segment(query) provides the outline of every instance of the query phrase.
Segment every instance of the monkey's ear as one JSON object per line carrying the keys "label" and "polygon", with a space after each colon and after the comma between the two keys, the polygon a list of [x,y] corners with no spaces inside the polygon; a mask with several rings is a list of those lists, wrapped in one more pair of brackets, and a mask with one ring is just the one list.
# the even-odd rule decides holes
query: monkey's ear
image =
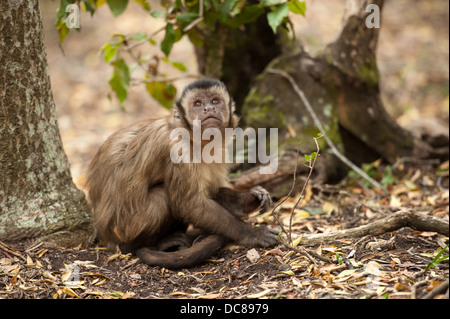
{"label": "monkey's ear", "polygon": [[240,118],[240,117],[235,114],[235,103],[231,98],[230,103],[230,126],[234,129],[236,128],[239,122]]}
{"label": "monkey's ear", "polygon": [[182,105],[181,100],[178,100],[173,107],[173,115],[172,120],[176,127],[184,127],[188,129],[190,128],[190,126],[186,118],[186,112]]}
{"label": "monkey's ear", "polygon": [[235,114],[233,114],[231,120],[231,124],[234,130],[237,127],[240,119],[240,117]]}

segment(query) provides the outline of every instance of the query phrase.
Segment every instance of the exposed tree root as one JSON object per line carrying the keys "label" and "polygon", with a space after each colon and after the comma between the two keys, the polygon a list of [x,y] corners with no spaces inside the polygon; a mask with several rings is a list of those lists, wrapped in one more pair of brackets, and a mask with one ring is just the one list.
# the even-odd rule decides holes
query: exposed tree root
{"label": "exposed tree root", "polygon": [[327,233],[307,235],[303,235],[300,245],[315,245],[326,241],[330,241],[345,238],[358,238],[369,235],[376,236],[397,230],[404,227],[409,227],[419,231],[428,231],[435,232],[449,237],[449,223],[442,219],[420,213],[409,211],[401,211],[396,213],[375,222],[354,228]]}

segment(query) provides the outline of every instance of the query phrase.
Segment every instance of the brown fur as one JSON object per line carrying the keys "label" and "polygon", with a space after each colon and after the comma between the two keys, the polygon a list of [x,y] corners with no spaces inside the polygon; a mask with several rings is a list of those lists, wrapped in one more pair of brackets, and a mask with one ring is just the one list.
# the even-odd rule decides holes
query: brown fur
{"label": "brown fur", "polygon": [[[187,88],[178,102],[173,115],[157,119],[144,120],[116,132],[102,145],[89,166],[87,177],[88,198],[93,214],[93,220],[99,239],[108,244],[119,244],[123,250],[137,253],[147,264],[175,268],[188,267],[207,258],[219,249],[229,240],[248,246],[269,246],[275,243],[275,237],[263,228],[255,228],[238,218],[258,207],[260,200],[254,193],[238,193],[227,188],[228,164],[218,163],[207,164],[203,163],[172,163],[169,156],[171,147],[176,141],[170,141],[170,132],[176,127],[185,127],[192,130],[192,122],[197,116],[202,120],[210,113],[191,108],[192,100],[204,96],[219,95],[222,99],[214,112],[220,111],[221,123],[218,128],[235,127],[238,119],[234,114],[234,104],[223,85],[204,88]],[[192,224],[207,237],[190,236],[186,231],[187,224]],[[169,250],[178,249],[178,251],[164,252],[157,250]]]}

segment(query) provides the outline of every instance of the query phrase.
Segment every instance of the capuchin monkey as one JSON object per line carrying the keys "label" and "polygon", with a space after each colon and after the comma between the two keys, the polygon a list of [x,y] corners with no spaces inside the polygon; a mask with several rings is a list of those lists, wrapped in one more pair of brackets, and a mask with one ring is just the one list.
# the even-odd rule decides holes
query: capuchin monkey
{"label": "capuchin monkey", "polygon": [[[228,187],[228,170],[226,162],[174,163],[170,158],[171,147],[179,141],[171,139],[171,131],[181,127],[191,133],[190,146],[194,144],[193,136],[194,120],[200,121],[202,133],[205,128],[216,128],[223,132],[225,128],[237,127],[238,117],[234,114],[235,106],[223,82],[204,78],[185,87],[170,116],[154,119],[147,119],[122,129],[110,136],[95,155],[88,169],[86,187],[94,225],[99,239],[110,247],[118,244],[122,252],[136,254],[145,264],[173,269],[191,267],[210,257],[229,242],[252,247],[271,247],[277,243],[276,234],[264,227],[254,227],[240,219],[258,208],[265,211],[271,202],[269,193],[261,187],[256,187],[247,192],[238,192]],[[227,141],[222,142],[223,149]]]}

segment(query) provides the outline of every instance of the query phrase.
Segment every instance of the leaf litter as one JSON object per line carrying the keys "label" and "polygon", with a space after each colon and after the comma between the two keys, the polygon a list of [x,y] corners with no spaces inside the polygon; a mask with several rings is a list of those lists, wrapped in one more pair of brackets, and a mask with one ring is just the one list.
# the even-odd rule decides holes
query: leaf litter
{"label": "leaf litter", "polygon": [[[145,265],[134,256],[111,252],[99,246],[64,248],[46,247],[29,242],[13,243],[0,242],[0,298],[72,298],[76,299],[179,298],[215,299],[220,298],[306,298],[310,299],[331,298],[347,299],[372,298],[402,299],[432,297],[443,298],[448,296],[448,237],[437,233],[417,231],[408,227],[378,236],[365,236],[354,239],[342,239],[307,247],[312,252],[330,259],[332,263],[316,259],[314,264],[304,256],[281,245],[270,249],[250,249],[231,244],[205,263],[196,267],[174,271]],[[375,221],[400,210],[411,210],[448,220],[449,207],[448,166],[447,162],[436,168],[411,166],[396,168],[395,173],[396,182],[388,186],[389,194],[385,195],[368,188],[358,178],[348,178],[339,185],[311,185],[295,211],[292,225],[294,244],[301,246],[301,238],[303,234],[323,233],[355,227]],[[279,220],[283,223],[288,223],[292,206],[298,199],[295,195],[278,208]],[[271,214],[249,217],[255,223],[264,223],[277,228]],[[446,284],[447,288],[437,295],[431,293]]]}

